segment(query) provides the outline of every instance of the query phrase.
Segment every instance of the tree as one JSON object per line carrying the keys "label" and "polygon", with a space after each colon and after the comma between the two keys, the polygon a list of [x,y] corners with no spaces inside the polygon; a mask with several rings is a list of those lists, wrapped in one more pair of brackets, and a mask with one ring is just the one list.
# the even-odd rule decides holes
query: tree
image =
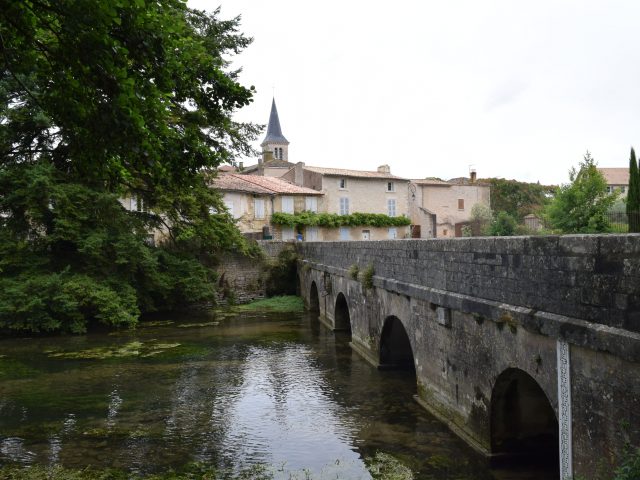
{"label": "tree", "polygon": [[508,180],[500,178],[489,178],[482,181],[489,183],[491,188],[491,209],[496,212],[505,211],[519,222],[523,222],[524,216],[533,213],[537,213],[541,211],[549,201],[556,189],[555,186],[542,185],[538,183],[533,183],[521,182],[514,180]]}
{"label": "tree", "polygon": [[[231,70],[228,56],[239,52],[251,42],[238,31],[239,19],[220,20],[218,11],[211,14],[188,9],[183,1],[146,2],[142,0],[27,0],[20,2],[0,0],[0,47],[3,63],[0,79],[0,327],[37,331],[63,330],[79,332],[93,319],[113,325],[133,325],[141,312],[213,299],[216,279],[208,267],[224,249],[250,251],[226,210],[219,194],[208,187],[215,166],[252,151],[248,143],[260,132],[256,125],[234,122],[232,114],[252,101],[253,89],[240,85],[237,70]],[[133,196],[146,206],[142,212],[124,210],[118,199],[126,195]],[[159,249],[148,244],[149,232],[159,228],[166,232],[167,240]]]}
{"label": "tree", "polygon": [[516,229],[517,225],[517,221],[507,212],[502,211],[498,213],[488,229],[488,234],[494,236],[511,236],[515,234]]}
{"label": "tree", "polygon": [[640,232],[640,174],[638,170],[638,166],[634,149],[632,146],[630,153],[629,182],[626,204],[626,209],[629,225],[629,232]]}
{"label": "tree", "polygon": [[488,230],[493,220],[493,213],[490,207],[481,203],[477,203],[472,206],[470,217],[471,234],[476,235],[483,235],[488,234]]}
{"label": "tree", "polygon": [[588,151],[579,165],[579,169],[572,168],[569,173],[571,183],[558,188],[555,196],[545,211],[545,218],[550,227],[565,233],[588,233],[607,232],[609,228],[606,214],[610,207],[616,202],[617,194],[608,194],[606,181],[596,167],[596,163]]}

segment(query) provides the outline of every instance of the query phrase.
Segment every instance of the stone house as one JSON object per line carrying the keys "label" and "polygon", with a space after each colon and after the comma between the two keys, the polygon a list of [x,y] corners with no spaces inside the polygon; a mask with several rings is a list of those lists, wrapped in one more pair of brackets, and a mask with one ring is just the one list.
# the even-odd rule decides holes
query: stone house
{"label": "stone house", "polygon": [[597,170],[602,174],[606,181],[607,185],[607,191],[612,194],[615,190],[619,191],[619,198],[625,198],[627,194],[629,182],[629,168],[598,168]]}
{"label": "stone house", "polygon": [[462,227],[469,224],[471,217],[471,210],[475,204],[479,203],[490,207],[490,185],[478,182],[474,171],[469,178],[462,177],[446,181],[431,178],[411,180],[409,191],[410,217],[412,221],[412,237],[417,238],[450,237],[457,237],[462,236]]}
{"label": "stone house", "polygon": [[[307,166],[301,161],[281,177],[295,184],[323,193],[324,199],[323,207],[319,212],[343,215],[357,213],[372,213],[385,214],[392,217],[409,216],[408,192],[409,180],[391,174],[389,166],[385,165],[378,167],[377,171],[367,171]],[[409,237],[409,226],[387,227],[352,226],[335,228],[321,228],[319,234],[320,240],[383,240]]]}
{"label": "stone house", "polygon": [[212,186],[222,193],[225,205],[232,216],[236,219],[238,227],[243,234],[256,239],[261,239],[268,237],[279,240],[295,240],[295,233],[293,228],[273,225],[271,220],[274,212],[297,213],[304,211],[318,211],[323,205],[322,193],[314,190],[294,185],[279,178],[254,175],[246,175],[227,173],[221,175],[214,180]]}

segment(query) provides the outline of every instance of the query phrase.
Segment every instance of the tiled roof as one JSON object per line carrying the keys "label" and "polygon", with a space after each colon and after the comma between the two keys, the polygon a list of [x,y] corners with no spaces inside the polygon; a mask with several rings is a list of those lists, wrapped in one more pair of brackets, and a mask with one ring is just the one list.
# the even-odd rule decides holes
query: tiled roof
{"label": "tiled roof", "polygon": [[455,185],[472,186],[489,186],[489,184],[482,181],[478,181],[471,183],[470,179],[466,177],[458,177],[446,181],[434,178],[418,179],[412,179],[411,182],[418,185],[433,186],[451,186]]}
{"label": "tiled roof", "polygon": [[364,178],[393,179],[404,181],[409,181],[407,179],[387,173],[375,171],[351,170],[345,169],[327,168],[319,167],[305,166],[304,169],[309,171],[318,173],[329,176],[353,177]]}
{"label": "tiled roof", "polygon": [[629,184],[629,168],[598,168],[598,170],[605,178],[608,185],[625,185],[625,186]]}
{"label": "tiled roof", "polygon": [[476,181],[472,183],[470,179],[467,177],[457,177],[448,180],[448,184],[449,183],[453,185],[477,186],[489,186],[489,184],[485,182],[480,180],[476,180]]}
{"label": "tiled roof", "polygon": [[418,185],[448,186],[452,185],[449,182],[438,179],[432,178],[427,178],[425,179],[412,179],[411,182]]}
{"label": "tiled roof", "polygon": [[[283,160],[272,160],[261,165],[265,168],[279,168],[288,169],[292,168],[296,164]],[[245,167],[242,172],[250,172],[258,170],[261,164],[256,164]]]}
{"label": "tiled roof", "polygon": [[262,194],[320,195],[323,193],[309,188],[297,186],[277,177],[268,177],[256,175],[223,174],[214,180],[213,186],[221,190],[228,190]]}
{"label": "tiled roof", "polygon": [[241,176],[234,174],[221,174],[213,180],[213,187],[220,190],[244,192],[269,195],[274,193],[273,191],[259,186],[253,183],[248,182],[242,179],[242,177],[248,177],[248,175]]}

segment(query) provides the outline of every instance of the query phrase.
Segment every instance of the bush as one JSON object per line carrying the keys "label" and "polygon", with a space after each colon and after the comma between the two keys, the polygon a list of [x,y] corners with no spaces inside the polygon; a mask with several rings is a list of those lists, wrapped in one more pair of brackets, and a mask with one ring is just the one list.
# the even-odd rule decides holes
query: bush
{"label": "bush", "polygon": [[348,272],[349,277],[354,280],[358,280],[359,268],[357,264],[352,264],[349,269]]}
{"label": "bush", "polygon": [[293,248],[286,248],[281,251],[276,260],[271,261],[267,268],[266,291],[267,296],[286,295],[296,295],[296,282],[297,264],[298,256]]}
{"label": "bush", "polygon": [[365,289],[372,289],[373,287],[373,277],[375,273],[374,266],[371,264],[361,272],[361,281]]}
{"label": "bush", "polygon": [[491,224],[489,228],[489,235],[496,236],[510,236],[514,235],[517,227],[517,223],[515,219],[509,214],[501,210]]}

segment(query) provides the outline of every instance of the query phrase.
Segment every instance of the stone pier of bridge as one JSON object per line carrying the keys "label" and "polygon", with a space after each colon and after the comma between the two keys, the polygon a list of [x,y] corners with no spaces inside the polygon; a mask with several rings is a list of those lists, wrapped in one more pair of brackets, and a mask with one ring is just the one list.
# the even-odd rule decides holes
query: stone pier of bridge
{"label": "stone pier of bridge", "polygon": [[416,369],[416,399],[476,450],[491,457],[533,455],[557,458],[561,479],[579,475],[591,478],[602,463],[612,462],[628,443],[640,445],[640,235],[594,235],[343,242],[306,242],[295,244],[300,258],[298,271],[300,291],[308,307],[318,312],[319,320],[333,330],[351,330],[352,348],[376,367]]}

